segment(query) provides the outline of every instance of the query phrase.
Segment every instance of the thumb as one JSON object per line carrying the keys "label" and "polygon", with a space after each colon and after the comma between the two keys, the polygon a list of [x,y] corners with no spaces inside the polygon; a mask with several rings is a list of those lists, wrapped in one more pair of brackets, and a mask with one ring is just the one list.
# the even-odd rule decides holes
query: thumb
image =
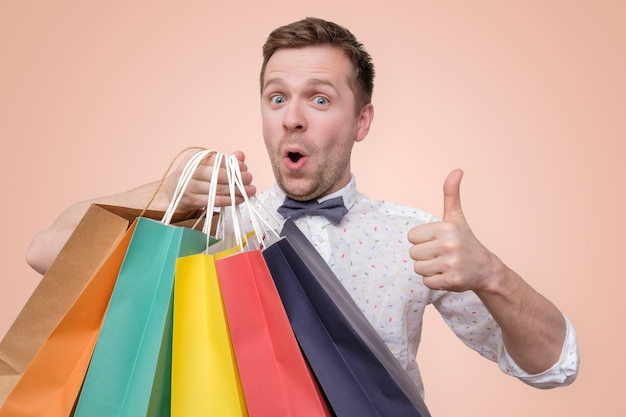
{"label": "thumb", "polygon": [[460,191],[460,185],[463,175],[463,171],[459,169],[454,169],[447,177],[444,183],[444,196],[443,221],[449,221],[460,218],[463,218],[463,214],[461,206]]}

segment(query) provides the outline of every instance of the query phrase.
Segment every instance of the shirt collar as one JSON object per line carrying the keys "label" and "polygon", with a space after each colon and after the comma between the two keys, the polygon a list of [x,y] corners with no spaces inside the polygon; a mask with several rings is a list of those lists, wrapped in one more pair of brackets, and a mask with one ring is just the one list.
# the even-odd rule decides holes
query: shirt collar
{"label": "shirt collar", "polygon": [[[322,202],[332,198],[342,196],[345,206],[349,211],[356,201],[357,195],[356,181],[354,175],[351,175],[351,179],[347,185],[341,189],[335,192],[318,199],[317,201],[321,203]],[[281,202],[285,199],[286,195],[276,183],[273,188],[276,193],[277,200]]]}

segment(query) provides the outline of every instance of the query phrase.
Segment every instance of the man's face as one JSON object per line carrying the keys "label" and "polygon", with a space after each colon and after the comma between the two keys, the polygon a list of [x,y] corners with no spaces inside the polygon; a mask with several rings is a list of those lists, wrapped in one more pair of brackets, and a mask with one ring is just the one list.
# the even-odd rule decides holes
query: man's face
{"label": "man's face", "polygon": [[270,58],[265,69],[261,102],[264,139],[278,185],[292,198],[302,200],[318,198],[336,191],[346,185],[350,179],[350,156],[354,142],[362,140],[367,133],[373,112],[371,105],[366,106],[359,115],[355,115],[355,98],[349,83],[353,71],[350,61],[341,50],[328,46],[313,46],[296,49],[279,49]]}

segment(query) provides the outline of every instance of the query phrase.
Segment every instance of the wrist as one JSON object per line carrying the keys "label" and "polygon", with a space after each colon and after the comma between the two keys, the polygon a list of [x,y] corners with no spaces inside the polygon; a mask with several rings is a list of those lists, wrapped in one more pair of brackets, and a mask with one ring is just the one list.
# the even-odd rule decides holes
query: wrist
{"label": "wrist", "polygon": [[515,278],[516,274],[501,261],[497,256],[490,252],[489,253],[489,258],[487,272],[484,280],[484,284],[477,293],[482,299],[482,296],[496,296],[508,298],[515,292]]}

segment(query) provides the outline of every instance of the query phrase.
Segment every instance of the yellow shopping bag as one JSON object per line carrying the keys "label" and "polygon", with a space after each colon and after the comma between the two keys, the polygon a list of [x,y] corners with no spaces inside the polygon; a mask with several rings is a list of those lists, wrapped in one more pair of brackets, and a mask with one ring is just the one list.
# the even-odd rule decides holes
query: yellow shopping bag
{"label": "yellow shopping bag", "polygon": [[[241,250],[245,241],[238,236],[236,244],[225,238],[231,234],[219,233],[220,241],[211,245],[203,253],[178,258],[175,272],[173,306],[171,417],[194,417],[198,416],[215,417],[247,417],[248,413],[229,331],[215,264],[216,259],[228,256]],[[215,158],[212,178],[208,196],[207,212],[213,213],[218,176],[217,171],[221,163],[222,154],[218,153]],[[210,236],[212,218],[208,219],[203,230]]]}
{"label": "yellow shopping bag", "polygon": [[177,260],[175,279],[172,357],[172,392],[171,413],[172,417],[215,416],[248,417],[247,410],[229,331],[216,271],[215,259],[235,250],[214,255],[206,253],[182,257]]}

